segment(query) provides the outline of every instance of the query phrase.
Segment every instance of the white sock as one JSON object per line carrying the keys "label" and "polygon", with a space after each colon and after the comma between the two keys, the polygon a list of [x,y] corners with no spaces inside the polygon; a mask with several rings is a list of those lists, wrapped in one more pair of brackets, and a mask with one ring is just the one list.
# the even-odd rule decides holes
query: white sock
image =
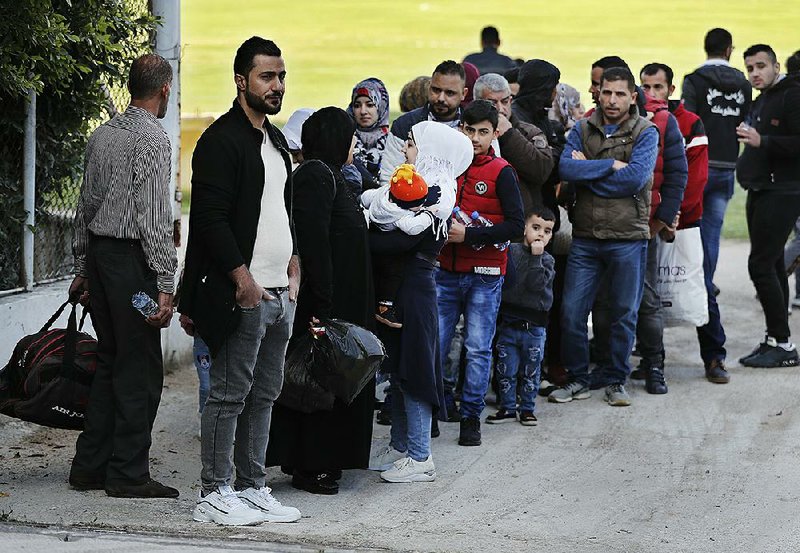
{"label": "white sock", "polygon": [[793,343],[789,342],[785,342],[783,343],[778,343],[777,345],[786,351],[793,351],[795,350],[795,346]]}

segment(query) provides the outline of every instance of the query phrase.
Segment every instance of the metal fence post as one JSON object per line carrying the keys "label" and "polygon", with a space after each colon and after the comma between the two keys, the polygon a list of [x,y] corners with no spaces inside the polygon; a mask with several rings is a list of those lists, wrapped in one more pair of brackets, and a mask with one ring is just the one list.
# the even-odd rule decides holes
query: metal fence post
{"label": "metal fence post", "polygon": [[31,89],[25,108],[24,142],[23,157],[23,180],[24,192],[23,200],[26,217],[23,230],[23,273],[25,290],[32,291],[34,284],[34,241],[35,207],[36,155],[36,92]]}
{"label": "metal fence post", "polygon": [[180,2],[176,0],[151,0],[152,14],[162,19],[156,30],[155,37],[155,52],[168,60],[173,70],[173,79],[167,112],[162,124],[170,139],[172,151],[171,189],[175,191],[175,201],[173,209],[173,214],[175,223],[174,236],[176,246],[180,245],[181,196],[179,175],[180,161],[180,51]]}

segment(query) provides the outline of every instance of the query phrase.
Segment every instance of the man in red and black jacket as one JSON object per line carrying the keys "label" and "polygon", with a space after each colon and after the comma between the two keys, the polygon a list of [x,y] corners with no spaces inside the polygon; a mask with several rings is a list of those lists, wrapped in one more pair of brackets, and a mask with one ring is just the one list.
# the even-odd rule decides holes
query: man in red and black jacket
{"label": "man in red and black jacket", "polygon": [[[497,136],[498,112],[490,102],[477,99],[463,112],[461,129],[472,141],[475,156],[472,164],[457,181],[456,206],[458,210],[450,229],[448,240],[439,257],[440,266],[436,274],[441,352],[443,365],[459,318],[463,313],[465,321],[466,368],[462,392],[459,445],[476,446],[481,444],[480,419],[491,370],[491,348],[507,262],[507,242],[521,237],[524,229],[522,201],[517,176],[510,164],[494,154],[491,143]],[[452,396],[455,382],[446,378],[445,393]]]}
{"label": "man in red and black jacket", "polygon": [[[708,178],[708,141],[703,123],[699,116],[687,110],[682,102],[669,100],[669,96],[675,91],[673,70],[663,63],[652,63],[645,66],[641,72],[642,87],[654,98],[669,102],[669,110],[677,120],[684,143],[688,165],[688,179],[682,203],[678,230],[699,226],[703,216],[703,194]],[[730,378],[724,364],[726,353],[725,345],[726,337],[721,322],[719,308],[713,290],[712,278],[714,273],[711,263],[714,258],[708,249],[710,245],[704,238],[704,271],[708,296],[708,306],[709,320],[707,324],[697,328],[701,356],[703,360],[707,379],[714,383],[728,383]],[[665,238],[669,239],[672,233],[667,233]]]}

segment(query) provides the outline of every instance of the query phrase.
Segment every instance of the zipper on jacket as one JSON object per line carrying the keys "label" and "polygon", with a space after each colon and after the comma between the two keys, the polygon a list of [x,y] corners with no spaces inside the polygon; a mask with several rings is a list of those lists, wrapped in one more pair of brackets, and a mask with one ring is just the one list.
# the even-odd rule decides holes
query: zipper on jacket
{"label": "zipper on jacket", "polygon": [[[463,181],[459,190],[456,205],[460,207],[461,202],[463,198],[463,192],[466,185],[468,176],[469,168],[465,171]],[[457,252],[457,245],[453,243],[452,252],[453,252],[452,259],[452,272],[456,272]]]}

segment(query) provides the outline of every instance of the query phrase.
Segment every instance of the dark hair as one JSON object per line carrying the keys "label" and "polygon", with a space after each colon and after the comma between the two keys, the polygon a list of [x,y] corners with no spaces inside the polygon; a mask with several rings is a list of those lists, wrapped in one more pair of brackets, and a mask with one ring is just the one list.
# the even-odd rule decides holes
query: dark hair
{"label": "dark hair", "polygon": [[673,84],[674,72],[668,65],[661,63],[656,62],[652,62],[644,66],[640,71],[640,75],[646,75],[651,76],[655,75],[660,71],[664,71],[667,80],[667,84],[670,86]]}
{"label": "dark hair", "polygon": [[488,44],[492,45],[496,45],[500,43],[499,33],[497,29],[493,26],[487,26],[482,29],[481,34],[481,40],[484,45]]}
{"label": "dark hair", "polygon": [[755,44],[746,49],[743,54],[743,58],[751,57],[758,53],[763,52],[767,54],[770,59],[772,63],[777,63],[777,56],[773,49],[769,45],[763,44]]}
{"label": "dark hair", "polygon": [[281,57],[281,50],[273,41],[257,36],[253,36],[241,44],[236,53],[233,66],[235,74],[241,75],[247,77],[249,73],[255,65],[254,58],[258,55],[263,55],[273,57]]}
{"label": "dark hair", "polygon": [[445,60],[436,66],[432,74],[451,75],[458,75],[462,81],[466,82],[466,73],[464,68],[461,64],[451,60]]}
{"label": "dark hair", "polygon": [[356,122],[345,111],[337,107],[329,106],[316,111],[303,124],[301,134],[302,151],[304,159],[317,159],[337,167],[341,166],[347,161],[353,136],[356,129]]}
{"label": "dark hair", "polygon": [[519,70],[519,66],[506,70],[502,75],[508,82],[509,84],[518,83]]}
{"label": "dark hair", "polygon": [[476,124],[483,121],[489,121],[493,129],[497,129],[499,118],[498,112],[493,103],[483,99],[475,100],[463,111],[461,119],[462,123],[469,125]]}
{"label": "dark hair", "polygon": [[159,55],[155,54],[145,54],[134,60],[131,66],[127,86],[132,99],[140,100],[150,98],[157,94],[163,86],[172,82],[173,78],[173,72],[171,66],[168,61]]}
{"label": "dark hair", "polygon": [[601,85],[603,81],[613,82],[611,81],[627,81],[629,90],[632,94],[635,90],[635,81],[634,77],[628,68],[622,67],[613,67],[608,69],[604,70],[601,80]]}
{"label": "dark hair", "polygon": [[555,215],[553,211],[549,208],[543,205],[533,205],[527,209],[525,213],[525,221],[527,222],[532,216],[537,216],[546,221],[550,221],[555,222]]}
{"label": "dark hair", "polygon": [[427,104],[431,77],[427,76],[420,76],[405,84],[402,88],[398,98],[401,111],[404,113],[423,106]]}
{"label": "dark hair", "polygon": [[592,64],[592,69],[599,67],[605,70],[615,67],[622,67],[628,69],[630,68],[625,61],[621,57],[617,56],[606,56],[599,59]]}
{"label": "dark hair", "polygon": [[786,69],[787,73],[795,73],[800,71],[800,49],[787,58],[786,65]]}
{"label": "dark hair", "polygon": [[704,48],[707,55],[717,57],[725,55],[727,49],[732,46],[732,35],[727,30],[720,28],[713,28],[705,35],[704,44]]}

